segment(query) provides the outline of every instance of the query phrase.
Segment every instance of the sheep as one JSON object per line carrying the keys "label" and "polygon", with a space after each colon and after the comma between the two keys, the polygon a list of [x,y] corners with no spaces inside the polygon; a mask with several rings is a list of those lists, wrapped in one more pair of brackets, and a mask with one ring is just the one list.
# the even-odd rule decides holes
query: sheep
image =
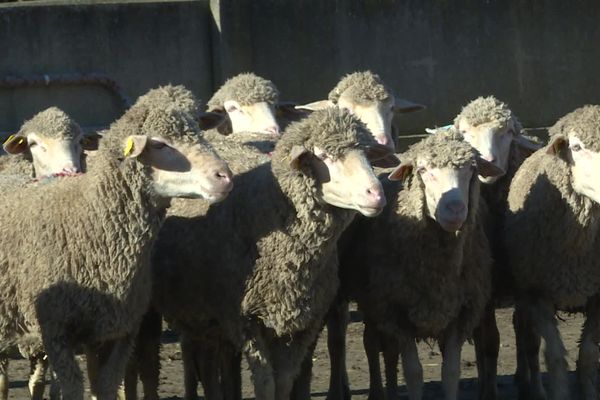
{"label": "sheep", "polygon": [[[153,261],[154,279],[153,307],[184,336],[199,338],[216,335],[219,342],[226,342],[233,351],[244,351],[251,366],[257,398],[287,398],[307,347],[314,339],[337,286],[336,263],[327,262],[334,259],[336,239],[356,212],[372,216],[380,212],[385,202],[380,185],[366,162],[365,151],[371,159],[389,156],[389,150],[375,143],[361,123],[347,112],[331,108],[313,113],[301,121],[291,124],[276,145],[271,161],[234,177],[236,191],[223,203],[198,214],[196,218],[172,216],[168,218],[159,236]],[[152,339],[149,329],[140,330],[149,343],[157,344],[161,326],[158,322]],[[196,241],[205,242],[219,251],[197,252]],[[159,362],[155,351],[142,351],[149,360],[141,363]]]}
{"label": "sheep", "polygon": [[377,142],[394,149],[395,145],[392,133],[392,119],[395,114],[417,111],[426,108],[422,105],[395,97],[378,75],[370,71],[363,71],[349,74],[343,77],[329,93],[328,100],[322,100],[295,107],[300,110],[312,111],[329,107],[337,107],[348,110],[356,115],[359,119],[365,123]]}
{"label": "sheep", "polygon": [[[0,263],[2,296],[0,308],[0,343],[20,343],[27,335],[40,338],[60,382],[63,399],[83,399],[82,377],[73,356],[75,345],[85,345],[88,361],[97,366],[97,373],[91,381],[93,391],[99,398],[116,396],[116,388],[122,376],[131,341],[149,300],[150,286],[149,252],[164,216],[170,197],[203,197],[212,202],[222,200],[231,189],[230,173],[226,166],[200,138],[198,125],[188,114],[156,104],[152,107],[134,105],[126,114],[113,124],[97,157],[95,168],[86,174],[66,179],[57,179],[39,187],[21,189],[4,197],[5,205],[0,215],[2,233],[8,238],[0,252]],[[31,208],[39,211],[32,215]]]}
{"label": "sheep", "polygon": [[[460,370],[460,353],[463,342],[477,325],[491,291],[491,260],[488,242],[483,230],[484,204],[480,197],[480,186],[475,165],[479,164],[479,174],[485,176],[500,173],[493,165],[476,157],[476,151],[453,130],[431,136],[413,146],[401,156],[402,164],[392,172],[384,183],[385,194],[390,204],[380,216],[371,220],[357,218],[339,240],[341,297],[347,301],[351,299],[356,301],[365,321],[364,343],[368,359],[371,382],[369,399],[385,398],[379,368],[379,351],[384,353],[388,400],[397,398],[397,353],[401,353],[410,399],[421,399],[422,373],[414,340],[432,338],[437,339],[443,352],[442,381],[447,399],[456,399]],[[328,398],[340,398],[345,395],[340,387],[331,387]],[[329,324],[330,334],[343,337],[342,326]],[[343,364],[343,359],[333,358],[332,365]]]}
{"label": "sheep", "polygon": [[[577,109],[561,118],[549,131],[551,138],[548,146],[538,151],[525,161],[517,172],[510,186],[504,234],[505,244],[510,250],[508,257],[509,265],[518,289],[517,310],[526,329],[520,330],[521,343],[526,343],[527,358],[538,358],[539,334],[546,343],[545,357],[552,399],[568,399],[566,352],[556,325],[555,313],[560,310],[585,312],[586,318],[581,336],[577,366],[582,398],[597,399],[598,344],[600,333],[597,322],[600,310],[597,301],[600,290],[600,266],[598,260],[598,222],[600,218],[598,175],[600,160],[600,105],[589,105]],[[529,392],[520,391],[520,395],[533,399],[546,398],[539,376],[531,376]],[[530,340],[522,340],[527,335],[534,335],[532,347]]]}
{"label": "sheep", "polygon": [[[495,319],[495,307],[510,305],[514,296],[514,285],[506,265],[506,251],[502,241],[503,220],[507,207],[508,190],[512,179],[517,170],[526,158],[542,146],[539,143],[523,134],[521,124],[507,104],[492,96],[479,97],[467,104],[456,117],[453,126],[463,134],[466,140],[480,153],[483,158],[502,170],[502,174],[492,177],[479,177],[482,184],[481,193],[488,207],[488,216],[485,222],[485,229],[491,244],[494,263],[492,270],[493,274],[493,294],[480,325],[474,334],[479,378],[479,396],[483,399],[495,399],[497,395],[496,376],[499,347],[499,334]],[[519,351],[517,376],[521,376],[527,368],[522,361],[522,355]]]}
{"label": "sheep", "polygon": [[276,120],[277,116],[295,118],[300,112],[294,108],[296,104],[279,102],[279,92],[274,83],[252,73],[242,73],[227,80],[210,99],[207,105],[207,114],[204,118],[207,124],[202,127],[207,129],[212,125],[216,125],[217,132],[223,135],[239,132],[260,132],[272,135],[280,135],[280,126]]}
{"label": "sheep", "polygon": [[[90,135],[84,136],[80,127],[70,116],[58,108],[51,107],[38,113],[23,124],[18,133],[10,136],[5,142],[3,147],[9,156],[0,157],[0,187],[3,193],[7,193],[32,182],[32,178],[42,179],[51,176],[77,173],[85,169],[85,155],[84,150],[93,150],[97,148],[98,135]],[[43,397],[45,373],[47,362],[41,348],[33,351],[22,351],[23,355],[31,360],[32,372],[29,382],[29,388],[33,399],[39,399]],[[8,395],[8,354],[0,354],[0,400],[6,400]]]}

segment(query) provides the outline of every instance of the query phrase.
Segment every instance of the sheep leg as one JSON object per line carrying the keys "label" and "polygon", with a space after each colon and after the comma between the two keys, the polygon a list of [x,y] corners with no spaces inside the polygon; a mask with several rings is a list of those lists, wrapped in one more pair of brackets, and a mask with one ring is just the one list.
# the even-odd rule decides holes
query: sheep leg
{"label": "sheep leg", "polygon": [[4,354],[0,354],[0,400],[8,400],[9,381],[8,372],[9,358]]}
{"label": "sheep leg", "polygon": [[423,382],[423,369],[418,354],[416,343],[413,338],[408,338],[402,343],[401,352],[402,366],[407,388],[409,400],[422,400]]}
{"label": "sheep leg", "polygon": [[478,396],[480,400],[495,400],[497,397],[497,362],[499,350],[499,334],[496,322],[494,302],[490,301],[487,305],[481,319],[480,324],[474,331],[474,338],[479,381]]}
{"label": "sheep leg", "polygon": [[117,396],[118,390],[124,376],[126,367],[133,347],[133,336],[126,336],[118,339],[105,342],[100,346],[98,354],[98,362],[97,377],[95,387],[95,394],[99,400],[114,400]]}
{"label": "sheep leg", "polygon": [[598,360],[600,356],[598,345],[600,338],[600,324],[599,326],[600,308],[597,300],[593,300],[589,302],[586,312],[586,319],[584,324],[579,347],[579,354],[577,364],[577,370],[579,378],[582,398],[588,400],[596,400],[598,397],[597,386]]}
{"label": "sheep leg", "polygon": [[75,352],[73,347],[65,336],[49,336],[48,332],[56,331],[49,327],[42,327],[43,344],[58,380],[63,400],[83,400],[84,395],[83,376],[81,371],[75,359]]}
{"label": "sheep leg", "polygon": [[61,400],[61,398],[60,385],[57,377],[55,372],[54,371],[50,365],[49,369],[50,373],[50,390],[49,397],[50,395],[50,400]]}
{"label": "sheep leg", "polygon": [[379,362],[380,342],[379,335],[374,323],[373,325],[370,321],[364,320],[365,327],[363,337],[363,343],[367,357],[369,372],[370,382],[368,400],[381,400],[385,398],[381,376],[380,366]]}
{"label": "sheep leg", "polygon": [[515,332],[516,341],[517,367],[515,374],[515,379],[518,389],[518,395],[520,400],[544,400],[546,397],[542,382],[539,360],[539,353],[541,338],[533,329],[532,324],[527,322],[527,318],[521,306],[517,302],[513,315],[513,324]]}
{"label": "sheep leg", "polygon": [[[140,325],[137,336],[134,356],[142,384],[144,396],[143,400],[159,400],[158,392],[160,363],[160,343],[162,331],[162,315],[151,308],[144,316]],[[126,393],[132,383],[126,381]],[[137,384],[134,380],[132,384]]]}
{"label": "sheep leg", "polygon": [[346,365],[346,350],[345,345],[348,322],[349,322],[348,302],[338,298],[331,307],[327,319],[327,343],[331,366],[330,369],[330,377],[329,388],[326,400],[349,400],[351,396],[347,374]]}
{"label": "sheep leg", "polygon": [[300,373],[298,377],[295,380],[292,392],[291,400],[301,400],[310,399],[311,395],[311,383],[313,362],[312,361],[313,356],[318,340],[318,335],[310,346],[308,351],[302,362]]}
{"label": "sheep leg", "polygon": [[132,357],[128,361],[125,374],[124,381],[124,395],[125,399],[132,400],[137,400],[137,383],[139,372],[137,366],[137,348],[135,348]]}
{"label": "sheep leg", "polygon": [[43,400],[44,396],[45,382],[45,378],[48,367],[47,359],[45,354],[41,353],[34,356],[30,357],[30,365],[31,371],[28,383],[28,387],[31,395],[31,400]]}
{"label": "sheep leg", "polygon": [[545,354],[545,358],[548,371],[551,393],[550,398],[554,400],[564,400],[569,398],[568,393],[566,351],[559,332],[554,314],[555,310],[551,303],[535,299],[528,299],[526,311],[526,319],[532,323],[533,328],[536,333],[542,336],[546,344]]}
{"label": "sheep leg", "polygon": [[385,374],[386,378],[386,386],[387,400],[396,400],[398,397],[398,383],[397,385],[398,378],[397,370],[400,352],[400,344],[398,338],[393,337],[382,333],[380,333],[384,363]]}
{"label": "sheep leg", "polygon": [[452,324],[446,331],[440,343],[443,361],[442,362],[442,384],[446,400],[456,400],[458,396],[458,392],[460,376],[460,363],[461,351],[463,342],[459,337],[457,328],[455,324]]}
{"label": "sheep leg", "polygon": [[267,349],[266,345],[262,342],[262,338],[255,336],[246,343],[244,351],[251,371],[254,388],[255,396],[256,399],[265,400],[275,400],[275,384],[273,367],[268,357]]}
{"label": "sheep leg", "polygon": [[[184,382],[184,400],[196,400],[198,397],[197,393],[200,374],[200,365],[196,362],[201,360],[204,355],[202,350],[187,334],[182,334],[180,338],[180,344],[182,357]],[[202,382],[204,386],[206,382]]]}
{"label": "sheep leg", "polygon": [[241,364],[241,353],[235,349],[233,345],[226,342],[222,344],[223,349],[221,355],[220,365],[221,373],[221,385],[222,387],[224,400],[242,400]]}
{"label": "sheep leg", "polygon": [[195,356],[193,361],[196,367],[196,372],[200,374],[195,378],[197,382],[199,376],[204,389],[204,396],[205,400],[222,400],[223,396],[221,384],[219,377],[220,355],[220,347],[218,344],[213,346],[207,346],[203,348],[196,343],[191,343],[192,351],[192,356]]}

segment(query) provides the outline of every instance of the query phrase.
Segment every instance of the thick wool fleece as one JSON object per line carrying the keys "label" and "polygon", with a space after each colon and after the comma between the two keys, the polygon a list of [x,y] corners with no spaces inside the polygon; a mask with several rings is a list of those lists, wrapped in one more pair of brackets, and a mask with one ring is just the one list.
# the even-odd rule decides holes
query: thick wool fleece
{"label": "thick wool fleece", "polygon": [[471,125],[475,126],[487,123],[492,123],[496,124],[500,127],[506,127],[512,120],[515,128],[515,134],[520,134],[522,129],[521,125],[507,105],[493,96],[479,97],[466,105],[454,120],[456,127],[460,120],[465,119]]}
{"label": "thick wool fleece", "polygon": [[[169,322],[190,335],[200,336],[205,326],[216,321],[228,338],[240,348],[246,322],[274,329],[275,336],[283,336],[319,325],[337,289],[336,265],[325,265],[324,261],[334,254],[336,239],[355,213],[320,203],[316,195],[315,180],[305,164],[302,173],[290,167],[289,153],[294,145],[304,146],[308,149],[318,146],[338,155],[361,144],[372,143],[371,136],[355,118],[336,109],[317,111],[304,120],[291,125],[276,146],[271,165],[267,163],[234,177],[235,189],[224,202],[213,205],[203,217],[192,219],[169,217],[159,237],[154,265],[155,277],[155,304]],[[223,250],[210,252],[199,251],[197,244],[201,242],[205,247]]]}
{"label": "thick wool fleece", "polygon": [[164,212],[158,210],[155,197],[150,189],[149,169],[134,160],[117,161],[112,154],[106,154],[93,171],[81,176],[59,179],[38,187],[25,188],[5,196],[0,218],[3,222],[0,231],[6,240],[0,251],[0,342],[10,341],[28,333],[39,335],[41,329],[48,338],[68,337],[76,343],[85,344],[97,343],[135,332],[149,299],[150,270],[143,269]]}
{"label": "thick wool fleece", "polygon": [[[574,191],[572,175],[568,163],[560,157],[547,154],[548,147],[538,151],[524,162],[512,181],[508,198],[508,210],[506,215],[504,240],[510,251],[508,255],[512,272],[519,289],[538,295],[552,302],[558,309],[571,310],[584,306],[588,300],[600,292],[600,272],[598,228],[600,220],[600,205]],[[556,123],[550,131],[577,136],[595,152],[600,141],[600,106],[586,106],[568,114]]]}
{"label": "thick wool fleece", "polygon": [[153,107],[160,107],[164,105],[169,105],[191,114],[195,116],[199,114],[202,110],[200,102],[193,94],[190,90],[181,85],[166,85],[151,90],[136,100],[136,106]]}
{"label": "thick wool fleece", "polygon": [[242,73],[226,81],[213,96],[208,103],[208,111],[214,110],[223,109],[225,101],[232,100],[236,100],[241,106],[246,106],[261,102],[267,102],[271,104],[277,103],[279,97],[279,93],[274,83],[268,80],[251,73]]}
{"label": "thick wool fleece", "polygon": [[31,119],[24,123],[18,133],[25,135],[32,132],[42,136],[69,139],[73,139],[82,134],[80,126],[64,112],[58,108],[54,107],[51,107],[37,114]]}
{"label": "thick wool fleece", "polygon": [[[358,218],[340,239],[340,274],[344,295],[356,300],[366,319],[388,334],[426,338],[440,338],[452,322],[457,324],[463,339],[469,336],[476,325],[490,296],[491,287],[490,276],[491,260],[488,243],[482,227],[478,179],[475,170],[471,179],[468,217],[460,231],[453,233],[446,232],[432,219],[426,215],[424,186],[415,169],[403,186],[397,182],[383,181],[389,205],[380,216],[372,220]],[[429,159],[432,165],[461,167],[475,163],[474,155],[468,144],[450,136],[446,138],[430,137],[411,148],[409,157],[401,157],[404,163],[415,157]],[[447,154],[457,154],[455,162],[447,158]]]}
{"label": "thick wool fleece", "polygon": [[336,86],[330,92],[328,97],[333,103],[337,103],[342,95],[351,99],[358,104],[362,104],[371,103],[377,101],[384,101],[392,97],[391,93],[386,87],[380,77],[370,71],[358,72],[349,74],[342,78]]}

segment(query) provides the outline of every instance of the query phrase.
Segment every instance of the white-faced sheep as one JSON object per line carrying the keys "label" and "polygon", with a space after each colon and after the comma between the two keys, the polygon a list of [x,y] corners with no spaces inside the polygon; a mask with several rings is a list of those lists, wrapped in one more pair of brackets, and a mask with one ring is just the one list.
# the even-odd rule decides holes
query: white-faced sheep
{"label": "white-faced sheep", "polygon": [[294,104],[279,102],[279,92],[273,82],[251,73],[242,73],[226,81],[208,102],[207,107],[208,113],[205,117],[206,123],[204,127],[208,129],[211,125],[218,124],[211,121],[211,113],[221,115],[223,119],[217,127],[218,132],[225,135],[238,132],[259,132],[274,135],[279,135],[280,127],[277,121],[277,115],[286,116],[294,113]]}
{"label": "white-faced sheep", "polygon": [[[32,181],[32,178],[42,179],[51,176],[65,175],[77,173],[85,169],[85,157],[84,150],[94,150],[97,146],[97,135],[84,136],[82,130],[76,122],[61,110],[55,107],[51,107],[37,114],[23,124],[18,133],[10,136],[4,143],[4,149],[9,155],[1,158],[2,164],[0,171],[0,187],[3,194],[8,193]],[[32,370],[32,374],[29,381],[29,388],[33,399],[43,399],[45,372],[48,364],[40,346],[32,346],[22,346],[23,350],[28,348],[34,351],[23,351],[24,355],[30,359]],[[8,355],[4,354],[0,356],[0,400],[6,400],[8,395]]]}
{"label": "white-faced sheep", "polygon": [[75,346],[84,345],[89,358],[95,359],[98,365],[97,373],[91,383],[92,391],[100,398],[115,398],[118,384],[122,378],[131,343],[149,300],[151,287],[149,261],[150,251],[171,197],[203,197],[211,201],[223,200],[231,188],[230,173],[226,165],[202,141],[197,123],[188,115],[171,108],[134,106],[110,128],[97,157],[93,170],[83,175],[66,179],[58,179],[36,188],[24,188],[3,198],[5,205],[0,213],[1,233],[7,238],[0,249],[0,343],[19,342],[22,337],[32,335],[42,338],[44,347],[60,382],[63,398],[83,400],[83,386],[81,373],[74,359]]}
{"label": "white-faced sheep", "polygon": [[[290,125],[277,144],[271,161],[233,178],[237,189],[224,203],[209,209],[205,216],[194,218],[169,217],[161,231],[154,258],[154,305],[176,329],[193,337],[209,336],[214,331],[238,351],[244,349],[252,368],[256,397],[264,399],[287,398],[307,348],[314,339],[337,287],[337,271],[334,257],[337,238],[357,211],[367,215],[376,215],[385,204],[380,185],[372,172],[365,155],[378,158],[389,155],[389,150],[375,143],[362,124],[346,112],[334,108],[316,112],[299,122]],[[196,243],[205,241],[217,251],[199,252]],[[149,355],[156,363],[157,355]]]}
{"label": "white-faced sheep", "polygon": [[[491,177],[479,177],[482,184],[481,193],[488,207],[488,216],[485,222],[485,230],[491,245],[494,262],[492,270],[493,282],[493,294],[480,325],[474,335],[478,366],[480,398],[491,400],[496,398],[496,376],[499,345],[499,335],[494,313],[495,307],[509,305],[514,295],[514,284],[506,264],[506,251],[502,239],[503,222],[507,206],[508,191],[512,178],[525,159],[534,151],[540,148],[540,144],[523,135],[521,124],[507,105],[492,96],[476,98],[466,105],[454,120],[454,128],[460,131],[468,142],[476,149],[483,158],[502,170],[502,175]],[[523,354],[519,350],[517,376],[522,375],[527,368],[522,361]],[[520,343],[516,348],[521,349]],[[535,369],[536,365],[530,366]]]}
{"label": "white-faced sheep", "polygon": [[[372,220],[357,218],[339,241],[341,292],[342,298],[356,300],[365,320],[364,342],[369,364],[370,380],[369,399],[385,398],[379,367],[379,351],[384,353],[388,400],[397,398],[397,362],[401,353],[410,399],[421,399],[422,372],[414,340],[432,338],[437,339],[443,352],[442,381],[447,399],[456,399],[460,370],[460,355],[462,344],[476,326],[490,295],[491,283],[491,259],[487,240],[483,230],[483,211],[477,174],[500,173],[494,166],[476,157],[475,150],[454,131],[439,133],[420,142],[401,155],[402,163],[388,178],[404,182],[384,181],[384,189],[390,204],[381,215]],[[332,387],[329,398],[341,398],[344,394],[341,388]],[[343,364],[343,359],[332,359],[332,365]]]}
{"label": "white-faced sheep", "polygon": [[[505,243],[509,250],[509,264],[519,291],[517,306],[529,328],[517,333],[542,336],[546,344],[545,356],[552,399],[568,399],[566,352],[556,324],[555,313],[559,310],[584,312],[586,317],[581,337],[577,365],[582,398],[595,400],[598,396],[597,385],[600,304],[598,300],[600,293],[600,256],[598,239],[600,216],[600,176],[600,105],[581,107],[561,118],[550,130],[550,144],[527,159],[515,175],[510,188],[505,226]],[[531,377],[528,398],[536,399],[545,398],[539,375]],[[538,348],[528,347],[528,358],[538,358]]]}
{"label": "white-faced sheep", "polygon": [[391,91],[387,88],[379,76],[369,71],[355,72],[344,76],[330,92],[327,100],[318,101],[295,107],[301,110],[315,110],[330,107],[337,107],[348,110],[365,123],[377,142],[393,149],[395,148],[394,139],[392,133],[392,119],[396,113],[403,113],[421,110],[424,106],[395,97]]}

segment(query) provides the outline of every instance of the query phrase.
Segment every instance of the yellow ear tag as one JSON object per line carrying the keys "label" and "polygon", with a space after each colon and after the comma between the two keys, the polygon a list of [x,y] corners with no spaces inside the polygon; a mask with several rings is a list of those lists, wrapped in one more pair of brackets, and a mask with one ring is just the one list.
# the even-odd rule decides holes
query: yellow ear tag
{"label": "yellow ear tag", "polygon": [[9,143],[14,137],[14,135],[12,134],[5,140],[4,144]]}
{"label": "yellow ear tag", "polygon": [[21,137],[18,142],[18,144],[22,144],[24,141],[23,137],[22,139]]}
{"label": "yellow ear tag", "polygon": [[128,138],[124,151],[124,155],[127,156],[131,153],[134,147],[134,143],[132,138]]}

